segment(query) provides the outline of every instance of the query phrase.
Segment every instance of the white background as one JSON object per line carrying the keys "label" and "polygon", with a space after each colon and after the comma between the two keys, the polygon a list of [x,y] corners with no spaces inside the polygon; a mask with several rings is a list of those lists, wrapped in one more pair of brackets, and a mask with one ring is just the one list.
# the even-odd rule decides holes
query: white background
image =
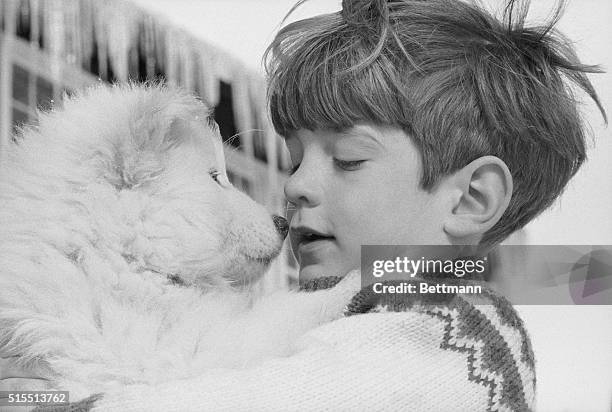
{"label": "white background", "polygon": [[[530,332],[536,353],[538,380],[538,411],[612,411],[612,307],[531,307],[519,308]],[[589,146],[589,160],[574,179],[559,202],[527,228],[527,242],[534,244],[612,244],[612,136],[592,102],[585,100],[583,110],[592,130]],[[293,4],[294,0],[136,0],[139,4],[187,29],[195,35],[230,52],[252,68],[261,72],[261,57],[282,19]],[[569,0],[565,14],[558,27],[575,42],[580,56],[585,63],[598,64],[612,71],[612,0]],[[335,0],[310,0],[290,20],[338,10],[340,2]],[[612,75],[591,75],[592,81],[612,119]],[[554,0],[532,0],[532,21],[541,20],[554,7]],[[484,4],[498,9],[502,0],[483,0]]]}

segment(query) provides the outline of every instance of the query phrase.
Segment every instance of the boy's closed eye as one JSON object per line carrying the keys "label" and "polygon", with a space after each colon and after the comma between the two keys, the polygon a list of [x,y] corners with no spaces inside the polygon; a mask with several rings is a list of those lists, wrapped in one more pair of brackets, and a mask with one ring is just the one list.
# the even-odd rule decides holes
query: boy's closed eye
{"label": "boy's closed eye", "polygon": [[334,162],[336,166],[343,170],[348,171],[358,170],[363,163],[367,161],[368,160],[362,159],[364,160],[343,160],[335,158],[334,157]]}
{"label": "boy's closed eye", "polygon": [[[341,169],[346,171],[350,171],[357,170],[363,165],[363,163],[367,161],[366,159],[358,160],[346,160],[338,159],[334,158],[333,160],[336,166]],[[288,172],[289,176],[292,176],[299,168],[301,164],[298,163],[290,168]]]}

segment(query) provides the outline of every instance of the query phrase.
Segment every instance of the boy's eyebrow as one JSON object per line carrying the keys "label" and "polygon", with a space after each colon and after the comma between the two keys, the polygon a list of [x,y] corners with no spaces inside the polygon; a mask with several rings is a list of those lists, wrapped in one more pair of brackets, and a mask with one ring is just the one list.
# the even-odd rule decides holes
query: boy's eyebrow
{"label": "boy's eyebrow", "polygon": [[364,137],[382,147],[385,147],[380,140],[376,137],[377,133],[373,130],[366,126],[359,125],[346,129],[339,132],[343,136],[349,137],[364,138]]}

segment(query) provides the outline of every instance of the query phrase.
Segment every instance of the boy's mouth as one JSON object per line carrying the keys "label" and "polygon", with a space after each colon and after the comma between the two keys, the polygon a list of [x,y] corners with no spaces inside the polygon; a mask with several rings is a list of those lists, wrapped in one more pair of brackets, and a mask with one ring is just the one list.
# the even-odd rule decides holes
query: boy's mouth
{"label": "boy's mouth", "polygon": [[296,227],[292,227],[291,231],[296,234],[295,239],[298,246],[309,244],[317,241],[326,240],[332,240],[335,238],[332,236],[308,227],[304,226],[298,226]]}

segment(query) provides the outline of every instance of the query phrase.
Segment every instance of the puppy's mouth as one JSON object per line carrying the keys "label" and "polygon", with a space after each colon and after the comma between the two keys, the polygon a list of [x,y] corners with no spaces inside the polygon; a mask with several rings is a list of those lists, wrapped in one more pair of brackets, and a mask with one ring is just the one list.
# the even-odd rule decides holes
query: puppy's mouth
{"label": "puppy's mouth", "polygon": [[271,262],[276,256],[277,255],[272,256],[262,257],[254,257],[246,255],[245,256],[246,260],[247,260],[251,262],[257,263],[264,266],[269,266]]}
{"label": "puppy's mouth", "polygon": [[181,286],[188,286],[188,284],[179,273],[166,273],[161,271],[157,269],[151,268],[149,268],[151,267],[143,269],[154,273],[155,273],[162,276],[166,278],[169,283],[174,285]]}
{"label": "puppy's mouth", "polygon": [[243,255],[247,262],[251,262],[267,267],[271,264],[274,259],[278,256],[280,252],[280,247],[271,253],[263,256],[254,256],[251,254],[245,253]]}

